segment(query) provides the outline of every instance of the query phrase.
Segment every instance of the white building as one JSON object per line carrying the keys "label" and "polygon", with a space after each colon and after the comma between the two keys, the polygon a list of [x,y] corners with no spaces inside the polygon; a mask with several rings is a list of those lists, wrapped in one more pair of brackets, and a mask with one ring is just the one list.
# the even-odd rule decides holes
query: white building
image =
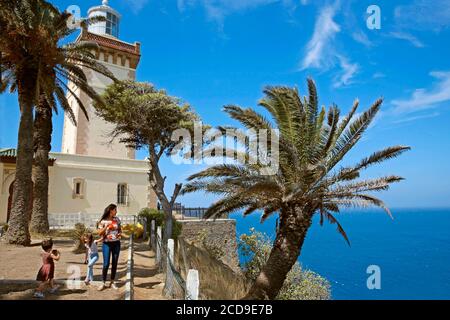
{"label": "white building", "polygon": [[[135,152],[116,141],[109,143],[108,134],[112,127],[95,115],[90,99],[73,84],[69,82],[68,86],[85,104],[89,117],[88,121],[71,94],[67,96],[77,121],[77,126],[74,126],[66,115],[64,121],[61,153],[52,152],[49,170],[49,214],[100,214],[109,203],[117,203],[120,214],[135,214],[144,207],[156,208],[157,199],[149,184],[148,177],[148,162],[143,160],[135,160]],[[95,56],[120,80],[135,79],[135,74],[140,58],[140,43],[131,44],[119,40],[120,14],[108,5],[108,0],[103,0],[102,5],[89,9],[88,16],[103,15],[107,20],[89,26],[87,30],[82,31],[77,41],[95,41],[99,46]],[[9,218],[15,173],[15,149],[1,149],[0,154],[0,223],[7,222]],[[93,88],[100,94],[112,81],[89,70],[84,70]]]}

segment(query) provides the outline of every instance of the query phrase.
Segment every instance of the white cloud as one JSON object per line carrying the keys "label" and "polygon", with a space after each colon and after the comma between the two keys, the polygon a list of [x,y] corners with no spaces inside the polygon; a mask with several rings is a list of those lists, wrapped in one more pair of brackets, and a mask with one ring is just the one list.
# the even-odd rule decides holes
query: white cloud
{"label": "white cloud", "polygon": [[415,90],[410,98],[403,100],[393,100],[391,103],[395,106],[394,113],[409,113],[435,107],[439,104],[446,102],[450,102],[450,71],[434,71],[429,74],[437,80],[431,89],[420,88]]}
{"label": "white cloud", "polygon": [[352,63],[348,61],[348,59],[343,56],[339,55],[338,56],[339,62],[342,69],[342,72],[340,76],[336,79],[335,80],[333,85],[336,89],[337,88],[351,84],[351,80],[358,71],[360,66],[356,63]]}
{"label": "white cloud", "polygon": [[352,38],[356,41],[366,46],[366,47],[370,47],[374,45],[373,44],[369,39],[368,37],[363,31],[359,30],[352,33]]}
{"label": "white cloud", "polygon": [[409,117],[394,121],[393,122],[394,124],[398,124],[412,122],[421,119],[433,118],[438,116],[441,114],[438,112],[432,112],[434,113],[429,113],[416,116]]}
{"label": "white cloud", "polygon": [[406,32],[402,32],[398,31],[399,32],[391,32],[390,35],[391,36],[395,38],[408,41],[413,45],[416,47],[420,48],[424,47],[424,45],[421,41],[411,34],[410,34]]}
{"label": "white cloud", "polygon": [[226,16],[234,13],[256,8],[274,3],[281,3],[285,6],[290,8],[296,5],[294,0],[177,0],[177,6],[179,11],[182,12],[186,10],[190,7],[203,6],[209,19],[214,21],[218,23],[219,25],[223,23],[223,21]]}
{"label": "white cloud", "polygon": [[430,30],[438,32],[446,28],[450,28],[450,1],[446,0],[416,0],[407,5],[402,5],[395,8],[394,14],[397,25],[403,28],[415,30]]}
{"label": "white cloud", "polygon": [[316,20],[314,31],[312,37],[305,47],[305,56],[301,64],[301,70],[312,68],[327,70],[338,65],[341,69],[340,74],[334,78],[333,87],[337,88],[348,85],[350,84],[352,79],[360,68],[358,64],[350,62],[348,58],[343,54],[337,52],[334,41],[336,34],[340,32],[342,28],[333,20],[339,8],[339,1],[337,1],[332,5],[325,6],[321,9]]}
{"label": "white cloud", "polygon": [[150,0],[125,0],[126,3],[128,3],[129,7],[134,13],[138,13],[139,12],[146,6],[149,1]]}
{"label": "white cloud", "polygon": [[[218,30],[223,37],[227,38],[224,32],[224,26],[225,18],[230,15],[265,6],[276,3],[280,3],[287,11],[290,14],[295,11],[298,6],[298,0],[177,0],[177,7],[180,13],[182,13],[193,7],[203,7],[206,13],[207,19],[217,24]],[[302,4],[306,1],[302,1],[300,3]]]}
{"label": "white cloud", "polygon": [[332,48],[332,41],[336,34],[336,33],[340,32],[340,27],[333,19],[337,9],[337,5],[333,6],[327,6],[322,8],[316,21],[313,35],[306,47],[307,52],[302,64],[302,69],[306,69],[311,67],[320,68],[325,66],[329,67],[331,63],[329,59],[333,59]]}
{"label": "white cloud", "polygon": [[385,78],[387,76],[383,73],[381,72],[377,72],[373,74],[372,78],[375,79]]}

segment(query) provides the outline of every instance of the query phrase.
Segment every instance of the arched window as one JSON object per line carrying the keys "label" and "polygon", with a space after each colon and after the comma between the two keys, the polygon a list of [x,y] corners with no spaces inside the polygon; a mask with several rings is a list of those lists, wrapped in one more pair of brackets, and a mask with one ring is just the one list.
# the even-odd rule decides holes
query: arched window
{"label": "arched window", "polygon": [[128,185],[125,183],[119,183],[117,187],[117,204],[120,205],[128,205]]}

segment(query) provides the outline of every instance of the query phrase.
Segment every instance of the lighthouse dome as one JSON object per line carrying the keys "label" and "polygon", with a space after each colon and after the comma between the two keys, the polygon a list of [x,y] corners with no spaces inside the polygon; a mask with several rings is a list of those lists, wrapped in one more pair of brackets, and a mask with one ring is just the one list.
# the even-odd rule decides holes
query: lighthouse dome
{"label": "lighthouse dome", "polygon": [[101,16],[105,18],[105,21],[100,21],[93,23],[88,26],[88,31],[96,34],[110,36],[117,38],[119,38],[119,28],[121,15],[115,10],[109,6],[109,0],[103,0],[102,5],[93,7],[88,10],[88,17],[91,18]]}

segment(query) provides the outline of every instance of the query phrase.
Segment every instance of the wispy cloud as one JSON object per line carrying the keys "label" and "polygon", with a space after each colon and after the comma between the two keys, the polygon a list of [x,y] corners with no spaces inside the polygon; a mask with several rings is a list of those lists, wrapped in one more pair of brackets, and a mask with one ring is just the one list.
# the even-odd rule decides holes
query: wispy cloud
{"label": "wispy cloud", "polygon": [[[225,17],[234,13],[240,12],[276,3],[280,3],[287,8],[292,9],[297,6],[297,2],[293,0],[177,0],[177,6],[179,11],[182,12],[186,11],[189,7],[201,6],[204,8],[208,19],[218,23],[219,29],[223,29],[223,26]],[[304,0],[300,4],[304,4]]]}
{"label": "wispy cloud", "polygon": [[387,76],[383,73],[381,72],[377,72],[373,74],[372,78],[375,79],[385,78]]}
{"label": "wispy cloud", "polygon": [[337,9],[337,5],[323,7],[320,12],[316,21],[313,35],[306,47],[306,55],[302,63],[302,69],[312,68],[310,67],[319,68],[326,66],[329,67],[331,63],[330,60],[334,58],[332,47],[332,41],[337,33],[341,30],[338,24],[333,20]]}
{"label": "wispy cloud", "polygon": [[414,116],[409,117],[398,120],[393,121],[392,123],[397,124],[412,122],[418,120],[422,119],[433,118],[438,116],[441,114],[438,112],[432,112],[434,113],[430,113]]}
{"label": "wispy cloud", "polygon": [[341,69],[339,75],[334,78],[333,87],[337,88],[351,84],[352,79],[361,67],[356,63],[352,63],[344,54],[340,53],[336,50],[336,46],[334,42],[336,35],[341,31],[341,27],[337,23],[334,18],[339,8],[339,1],[336,1],[333,5],[329,5],[322,7],[316,20],[313,34],[305,49],[305,56],[301,63],[301,70],[312,68],[327,70],[338,65]]}
{"label": "wispy cloud", "polygon": [[417,38],[411,34],[406,32],[397,31],[395,32],[391,32],[390,35],[391,36],[395,38],[408,41],[413,45],[416,47],[420,48],[424,47],[424,44]]}
{"label": "wispy cloud", "polygon": [[349,62],[347,58],[343,57],[345,56],[338,55],[339,62],[342,69],[342,73],[335,80],[333,84],[334,87],[337,88],[351,84],[351,81],[354,76],[358,71],[359,70],[359,66],[357,63],[353,63]]}
{"label": "wispy cloud", "polygon": [[447,0],[435,0],[431,1],[427,0],[414,0],[413,2],[407,5],[400,5],[395,8],[394,14],[397,25],[405,29],[418,30],[430,30],[438,32],[446,28],[450,28],[450,2]]}
{"label": "wispy cloud", "polygon": [[149,1],[150,0],[125,0],[132,12],[137,13],[138,13],[146,6]]}
{"label": "wispy cloud", "polygon": [[352,38],[356,41],[366,46],[367,47],[372,47],[373,45],[373,44],[369,39],[366,33],[365,34],[362,30],[358,30],[352,33]]}
{"label": "wispy cloud", "polygon": [[414,90],[410,98],[402,100],[394,100],[391,102],[395,107],[394,112],[399,113],[409,113],[435,107],[442,103],[447,102],[450,104],[450,71],[434,71],[429,74],[437,80],[430,89],[421,88]]}

